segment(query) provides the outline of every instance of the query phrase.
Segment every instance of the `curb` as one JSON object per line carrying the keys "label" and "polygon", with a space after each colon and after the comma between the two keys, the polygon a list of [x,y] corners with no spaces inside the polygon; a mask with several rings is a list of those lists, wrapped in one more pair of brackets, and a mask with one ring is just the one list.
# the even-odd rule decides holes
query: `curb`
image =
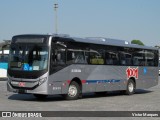
{"label": "curb", "polygon": [[0,81],[7,81],[8,78],[0,78]]}

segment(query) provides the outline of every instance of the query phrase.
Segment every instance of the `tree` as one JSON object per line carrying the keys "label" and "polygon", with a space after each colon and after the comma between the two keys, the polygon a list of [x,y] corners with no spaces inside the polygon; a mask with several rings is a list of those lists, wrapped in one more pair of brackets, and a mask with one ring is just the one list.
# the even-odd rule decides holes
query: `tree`
{"label": "tree", "polygon": [[160,49],[160,46],[156,45],[155,47],[159,49]]}
{"label": "tree", "polygon": [[144,43],[142,41],[138,40],[132,40],[131,42],[132,44],[136,44],[144,46]]}

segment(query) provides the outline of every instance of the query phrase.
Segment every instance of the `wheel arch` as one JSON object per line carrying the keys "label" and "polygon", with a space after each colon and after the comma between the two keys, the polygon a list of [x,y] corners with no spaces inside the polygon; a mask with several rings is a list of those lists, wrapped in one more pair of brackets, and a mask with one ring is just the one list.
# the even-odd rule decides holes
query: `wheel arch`
{"label": "wheel arch", "polygon": [[136,87],[136,79],[133,77],[129,78],[128,80],[132,79],[130,80],[134,80],[133,81],[135,84],[135,89]]}
{"label": "wheel arch", "polygon": [[[67,100],[75,100],[79,98],[82,98],[82,83],[81,83],[81,80],[78,77],[73,78],[72,80],[70,80],[68,82],[69,83],[69,87],[68,87],[68,93],[63,95],[64,98]],[[74,85],[75,89],[77,89],[77,93],[74,96],[71,96],[72,94],[70,94],[71,92],[69,92],[69,89],[71,85]],[[73,86],[72,87],[73,87]]]}
{"label": "wheel arch", "polygon": [[70,84],[74,81],[78,83],[79,86],[81,91],[82,91],[82,83],[80,79],[81,78],[76,77],[71,80]]}

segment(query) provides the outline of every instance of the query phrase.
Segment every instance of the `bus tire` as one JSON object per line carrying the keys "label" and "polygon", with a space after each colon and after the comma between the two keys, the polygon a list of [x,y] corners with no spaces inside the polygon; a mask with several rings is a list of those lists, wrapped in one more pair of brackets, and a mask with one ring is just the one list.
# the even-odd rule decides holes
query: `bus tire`
{"label": "bus tire", "polygon": [[127,84],[127,88],[125,92],[126,95],[131,95],[135,93],[135,82],[131,79],[129,79]]}
{"label": "bus tire", "polygon": [[80,87],[78,83],[74,81],[72,82],[71,82],[68,89],[68,93],[64,95],[64,98],[67,100],[75,100],[79,98],[80,94]]}
{"label": "bus tire", "polygon": [[36,99],[41,100],[42,100],[46,99],[47,95],[38,94],[34,94],[33,94],[35,98],[36,96]]}

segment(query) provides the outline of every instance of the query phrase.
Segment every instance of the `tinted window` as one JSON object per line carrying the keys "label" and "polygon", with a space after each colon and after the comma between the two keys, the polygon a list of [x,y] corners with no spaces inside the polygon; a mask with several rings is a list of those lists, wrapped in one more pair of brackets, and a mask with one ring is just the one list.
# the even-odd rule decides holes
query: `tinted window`
{"label": "tinted window", "polygon": [[120,60],[119,58],[120,62],[119,61],[120,65],[132,65],[132,51],[131,50],[133,49],[128,48],[124,48],[120,47],[119,50],[119,54]]}
{"label": "tinted window", "polygon": [[105,64],[105,47],[101,45],[97,45],[91,44],[90,46],[90,50],[88,51],[89,57],[89,63],[94,65],[98,64],[102,65]]}
{"label": "tinted window", "polygon": [[75,64],[73,63],[78,64],[87,64],[88,62],[87,61],[87,57],[85,57],[85,53],[87,50],[87,45],[83,43],[69,42],[71,43],[67,43],[67,64]]}
{"label": "tinted window", "polygon": [[145,50],[145,62],[146,66],[157,66],[158,64],[158,53],[157,55],[156,51],[149,50]]}
{"label": "tinted window", "polygon": [[158,52],[156,51],[150,50],[146,50],[135,48],[129,48],[113,46],[101,45],[95,44],[91,44],[76,42],[71,41],[69,42],[62,42],[58,41],[60,42],[55,43],[54,42],[55,46],[51,48],[53,48],[52,56],[53,60],[56,65],[60,65],[65,64],[65,65],[76,64],[82,64],[101,65],[114,65],[133,66],[154,66],[158,65],[158,61],[157,63],[158,57]]}
{"label": "tinted window", "polygon": [[106,59],[105,60],[106,64],[109,65],[118,65],[119,63],[118,51],[118,47],[110,46],[109,45],[106,49],[105,56]]}

